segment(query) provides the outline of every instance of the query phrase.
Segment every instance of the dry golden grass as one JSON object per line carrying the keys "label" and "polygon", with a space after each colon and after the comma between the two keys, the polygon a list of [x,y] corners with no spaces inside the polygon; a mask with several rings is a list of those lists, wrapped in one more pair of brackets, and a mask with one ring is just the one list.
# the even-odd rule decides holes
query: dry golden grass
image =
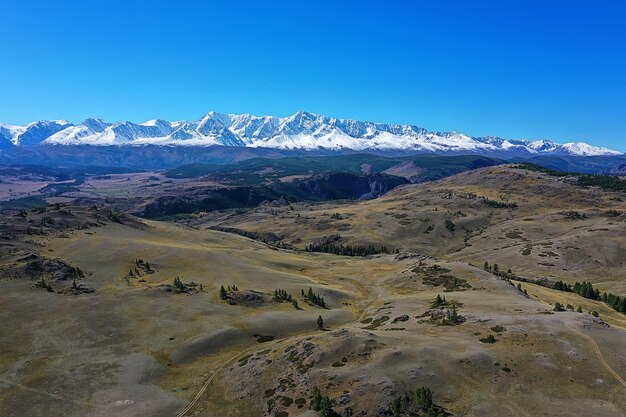
{"label": "dry golden grass", "polygon": [[529,296],[536,299],[545,304],[552,307],[558,302],[564,307],[568,305],[572,305],[575,311],[580,306],[585,314],[594,311],[599,313],[601,319],[613,326],[619,327],[621,329],[626,331],[626,315],[620,313],[601,302],[584,298],[574,293],[559,291],[530,283],[515,281],[511,281],[516,285],[521,284],[522,288],[527,290]]}
{"label": "dry golden grass", "polygon": [[[598,302],[524,283],[531,297],[526,299],[514,286],[481,269],[485,260],[527,275],[546,275],[540,253],[553,251],[551,276],[571,280],[586,278],[602,289],[622,288],[624,221],[601,214],[610,207],[625,208],[608,193],[581,189],[537,175],[499,166],[432,183],[403,187],[378,200],[256,209],[242,215],[215,213],[192,221],[196,229],[172,223],[146,221],[142,227],[109,223],[99,228],[67,232],[65,237],[45,237],[28,247],[49,257],[58,257],[90,273],[86,280],[98,293],[74,297],[35,290],[27,280],[0,280],[0,308],[11,331],[0,333],[0,414],[10,416],[39,415],[92,416],[174,416],[178,415],[273,416],[284,411],[292,417],[314,415],[307,407],[313,385],[337,400],[336,411],[382,415],[391,400],[426,384],[434,390],[436,402],[454,415],[567,416],[590,412],[595,416],[622,417],[626,408],[625,390],[619,379],[626,375],[626,336],[624,317]],[[313,239],[339,231],[348,243],[383,244],[429,255],[399,259],[390,254],[363,258],[278,250],[239,236],[204,229],[219,222],[248,230],[283,232],[286,242],[301,247]],[[218,299],[218,287],[231,284],[270,295],[275,288],[282,288],[298,298],[302,310],[270,301],[259,307],[232,306]],[[466,322],[455,326],[437,326],[425,314],[438,293],[459,304]],[[447,292],[430,278],[435,264],[447,275],[467,281],[469,288]],[[492,209],[464,195],[470,191],[493,199],[515,201],[521,206],[516,210]],[[177,294],[162,289],[176,277],[203,285],[204,292]],[[555,301],[598,311],[609,327],[587,314],[549,312]],[[298,294],[309,287],[323,295],[331,308],[326,310],[307,305]],[[125,277],[137,257],[149,261],[155,272],[132,278]],[[587,212],[588,218],[574,224],[557,216],[565,207]],[[302,409],[281,397],[306,399]],[[445,219],[452,219],[458,227],[452,232],[444,227]],[[326,331],[316,329],[317,315],[324,317]],[[496,344],[481,343],[479,339],[494,333]],[[528,243],[533,245],[531,255],[519,254]],[[259,343],[259,335],[276,337],[270,341]]]}

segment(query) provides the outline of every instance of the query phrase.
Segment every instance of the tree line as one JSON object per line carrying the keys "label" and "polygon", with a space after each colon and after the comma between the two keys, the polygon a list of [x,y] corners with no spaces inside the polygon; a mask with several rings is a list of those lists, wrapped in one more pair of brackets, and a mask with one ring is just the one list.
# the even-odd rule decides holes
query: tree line
{"label": "tree line", "polygon": [[626,181],[616,176],[606,175],[582,174],[573,172],[569,172],[550,169],[533,163],[519,163],[518,168],[544,173],[551,176],[562,177],[570,176],[572,177],[576,177],[577,181],[576,184],[580,186],[597,186],[604,189],[615,191],[626,192]]}
{"label": "tree line", "polygon": [[399,397],[391,401],[389,407],[388,411],[392,416],[409,415],[417,415],[425,417],[445,417],[446,413],[445,410],[434,402],[432,390],[427,386],[421,386],[415,390],[412,398],[407,395]]}
{"label": "tree line", "polygon": [[601,293],[597,288],[593,288],[592,282],[583,281],[582,283],[576,282],[573,286],[562,281],[558,281],[553,284],[553,289],[568,292],[573,292],[585,298],[603,302],[616,311],[623,313],[626,313],[626,297],[622,297],[606,292]]}
{"label": "tree line", "polygon": [[484,262],[484,270],[490,272],[506,280],[514,280],[528,282],[548,288],[566,292],[572,292],[577,294],[582,297],[593,300],[603,302],[618,312],[626,314],[626,297],[622,297],[614,294],[605,292],[601,293],[597,288],[593,288],[592,282],[583,281],[582,283],[576,282],[573,286],[562,281],[562,280],[554,282],[545,278],[539,279],[528,279],[517,276],[509,268],[507,272],[501,271],[497,264],[489,265],[489,262]]}
{"label": "tree line", "polygon": [[327,308],[327,306],[323,297],[318,294],[314,293],[311,287],[309,287],[308,292],[305,294],[304,290],[301,290],[301,294],[305,299],[305,300],[314,305],[316,305],[322,308]]}
{"label": "tree line", "polygon": [[295,309],[299,310],[300,308],[296,299],[284,289],[277,289],[275,290],[274,291],[273,300],[277,302],[288,302],[292,304]]}
{"label": "tree line", "polygon": [[351,245],[347,244],[345,245],[333,243],[319,243],[321,244],[311,243],[305,247],[305,251],[310,252],[330,253],[331,254],[346,256],[365,256],[383,253],[386,254],[396,253],[399,251],[387,248],[385,245],[377,246],[370,244],[366,246],[360,245]]}
{"label": "tree line", "polygon": [[482,204],[483,203],[494,208],[502,208],[515,209],[518,207],[517,203],[513,202],[510,203],[501,201],[493,200],[489,199],[485,197],[481,197]]}

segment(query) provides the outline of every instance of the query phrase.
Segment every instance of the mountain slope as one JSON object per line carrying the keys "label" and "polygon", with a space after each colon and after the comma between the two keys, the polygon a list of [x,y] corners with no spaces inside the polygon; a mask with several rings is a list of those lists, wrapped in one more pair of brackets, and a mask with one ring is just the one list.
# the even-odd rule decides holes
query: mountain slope
{"label": "mountain slope", "polygon": [[546,140],[510,140],[494,137],[472,137],[458,132],[433,132],[411,125],[388,124],[337,118],[301,111],[289,117],[262,116],[210,113],[196,121],[178,121],[152,120],[139,124],[128,122],[109,123],[99,119],[89,119],[75,125],[65,121],[38,121],[25,126],[0,125],[0,149],[12,146],[31,146],[40,144],[55,145],[166,145],[209,146],[213,145],[291,150],[370,151],[442,153],[496,154],[513,156],[560,155],[590,156],[597,155],[620,155],[620,152],[583,143],[560,144]]}

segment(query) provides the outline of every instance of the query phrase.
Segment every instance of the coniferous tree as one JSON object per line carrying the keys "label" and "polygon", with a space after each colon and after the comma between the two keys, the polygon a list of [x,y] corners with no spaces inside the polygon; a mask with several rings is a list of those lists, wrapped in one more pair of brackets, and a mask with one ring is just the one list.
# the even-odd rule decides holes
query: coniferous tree
{"label": "coniferous tree", "polygon": [[439,307],[445,304],[442,298],[438,293],[436,297],[436,298],[432,305],[434,307]]}
{"label": "coniferous tree", "polygon": [[178,289],[181,291],[183,291],[185,290],[185,286],[179,277],[178,276],[174,278],[173,285]]}
{"label": "coniferous tree", "polygon": [[459,319],[457,311],[456,306],[453,306],[452,308],[451,315],[451,319],[452,323],[457,323]]}
{"label": "coniferous tree", "polygon": [[432,392],[430,388],[426,386],[418,387],[415,394],[415,400],[417,405],[422,411],[426,411],[432,408],[433,404],[432,396]]}
{"label": "coniferous tree", "polygon": [[313,387],[313,391],[312,395],[311,406],[314,411],[319,411],[320,409],[321,402],[322,398],[321,394],[318,388],[317,387]]}
{"label": "coniferous tree", "polygon": [[228,294],[226,290],[223,285],[221,285],[219,291],[219,295],[222,300],[224,300],[228,298]]}
{"label": "coniferous tree", "polygon": [[323,396],[320,402],[320,406],[319,415],[321,417],[331,417],[333,414],[333,410],[332,408],[333,402],[329,397],[325,396]]}
{"label": "coniferous tree", "polygon": [[318,329],[324,329],[324,323],[323,319],[321,315],[319,315],[317,321],[317,322]]}

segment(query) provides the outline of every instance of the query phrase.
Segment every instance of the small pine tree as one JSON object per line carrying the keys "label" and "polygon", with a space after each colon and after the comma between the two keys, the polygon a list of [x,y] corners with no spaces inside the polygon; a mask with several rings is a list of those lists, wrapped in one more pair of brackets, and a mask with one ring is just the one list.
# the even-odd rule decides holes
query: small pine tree
{"label": "small pine tree", "polygon": [[484,270],[487,271],[489,270],[489,264],[486,260],[484,263]]}
{"label": "small pine tree", "polygon": [[451,312],[450,319],[453,324],[455,324],[457,323],[459,319],[456,307],[454,306],[453,305]]}
{"label": "small pine tree", "polygon": [[323,319],[321,315],[319,315],[317,321],[317,325],[320,330],[324,329],[324,323]]}
{"label": "small pine tree", "polygon": [[423,411],[429,410],[433,405],[432,392],[430,388],[426,386],[418,387],[415,394],[415,400],[418,407]]}
{"label": "small pine tree", "polygon": [[493,269],[494,273],[498,273],[499,271],[499,267],[497,263],[493,265]]}
{"label": "small pine tree", "polygon": [[228,294],[226,290],[223,285],[221,285],[219,291],[219,295],[222,300],[224,300],[228,298]]}
{"label": "small pine tree", "polygon": [[322,398],[321,394],[318,388],[314,386],[312,395],[311,406],[314,411],[319,411],[320,409],[321,402]]}
{"label": "small pine tree", "polygon": [[438,293],[435,300],[433,303],[433,307],[439,307],[445,304],[442,298]]}
{"label": "small pine tree", "polygon": [[323,396],[320,402],[319,416],[322,417],[331,417],[334,413],[332,408],[333,402],[329,397],[325,396]]}
{"label": "small pine tree", "polygon": [[181,291],[185,290],[185,286],[178,276],[174,278],[173,285]]}

